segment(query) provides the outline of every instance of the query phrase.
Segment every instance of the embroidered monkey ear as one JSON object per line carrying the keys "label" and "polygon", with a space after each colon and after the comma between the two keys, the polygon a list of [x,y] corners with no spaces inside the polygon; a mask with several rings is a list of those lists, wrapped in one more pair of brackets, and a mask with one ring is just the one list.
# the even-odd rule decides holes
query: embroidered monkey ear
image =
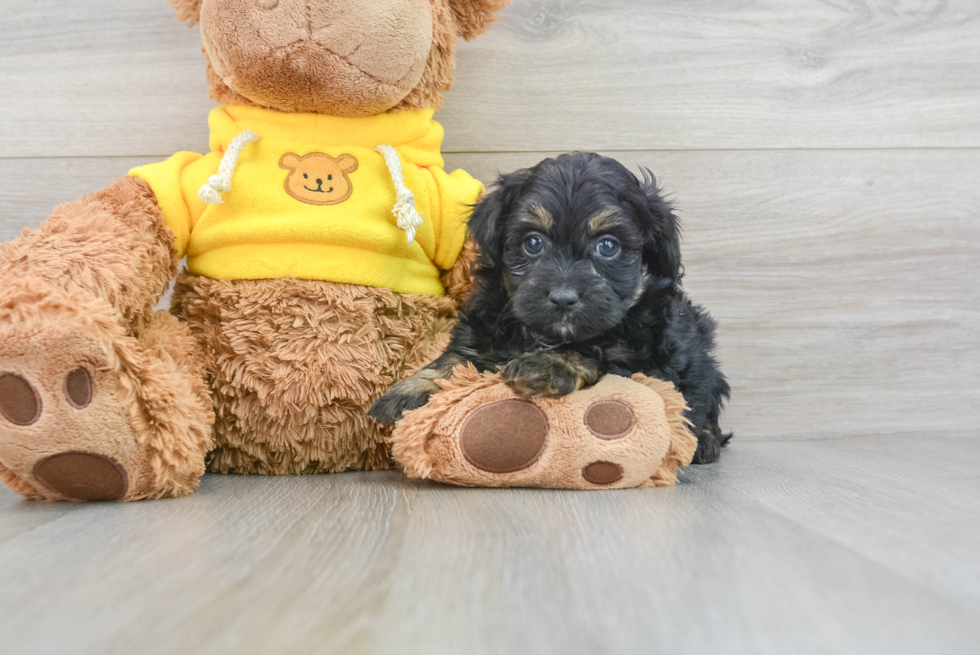
{"label": "embroidered monkey ear", "polygon": [[296,153],[286,153],[281,158],[279,162],[279,166],[284,169],[292,171],[299,165],[301,159]]}
{"label": "embroidered monkey ear", "polygon": [[203,0],[168,0],[177,12],[178,21],[188,21],[189,26],[192,26],[199,22],[201,6]]}
{"label": "embroidered monkey ear", "polygon": [[350,173],[355,171],[358,169],[359,163],[357,159],[353,156],[348,154],[344,154],[337,158],[336,160],[338,167],[345,173]]}
{"label": "embroidered monkey ear", "polygon": [[460,35],[465,39],[470,40],[486,31],[495,18],[495,14],[508,5],[511,0],[448,0],[449,4],[456,16]]}

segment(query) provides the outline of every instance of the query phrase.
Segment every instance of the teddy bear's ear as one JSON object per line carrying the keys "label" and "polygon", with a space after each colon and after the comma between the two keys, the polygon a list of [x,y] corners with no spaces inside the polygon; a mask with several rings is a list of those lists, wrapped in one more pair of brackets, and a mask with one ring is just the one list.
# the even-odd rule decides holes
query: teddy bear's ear
{"label": "teddy bear's ear", "polygon": [[194,25],[199,21],[201,6],[203,0],[168,0],[177,12],[178,20],[183,21],[188,21],[190,26]]}
{"label": "teddy bear's ear", "polygon": [[486,31],[494,19],[497,12],[509,5],[511,0],[448,0],[449,4],[456,16],[457,22],[460,28],[460,36],[468,40],[472,39]]}
{"label": "teddy bear's ear", "polygon": [[359,165],[358,160],[353,156],[348,154],[344,154],[336,159],[337,164],[344,173],[350,173],[356,171]]}
{"label": "teddy bear's ear", "polygon": [[697,447],[697,438],[690,432],[690,423],[684,415],[688,407],[682,394],[670,382],[635,374],[632,379],[643,384],[657,393],[663,400],[670,433],[670,441],[667,453],[658,471],[643,486],[673,486],[676,482],[678,469],[691,463]]}
{"label": "teddy bear's ear", "polygon": [[292,171],[300,164],[300,157],[294,153],[286,153],[281,158],[279,162],[279,167]]}

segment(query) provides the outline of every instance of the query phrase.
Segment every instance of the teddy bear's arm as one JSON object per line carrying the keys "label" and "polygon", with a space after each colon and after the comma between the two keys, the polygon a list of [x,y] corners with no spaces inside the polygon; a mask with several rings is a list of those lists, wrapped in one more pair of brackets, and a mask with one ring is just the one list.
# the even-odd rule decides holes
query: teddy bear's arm
{"label": "teddy bear's arm", "polygon": [[446,294],[455,302],[458,308],[462,308],[466,299],[472,291],[474,283],[474,268],[476,264],[476,247],[471,238],[467,238],[454,265],[448,270],[442,272],[441,281],[446,290]]}
{"label": "teddy bear's arm", "polygon": [[27,230],[18,238],[0,246],[0,279],[27,278],[35,285],[48,285],[70,292],[80,291],[107,301],[116,309],[124,324],[135,334],[149,322],[156,302],[176,274],[178,260],[174,245],[174,233],[165,223],[155,196],[148,183],[134,177],[125,177],[110,184],[102,190],[57,207],[49,218],[36,230]]}
{"label": "teddy bear's arm", "polygon": [[203,156],[197,153],[184,151],[178,153],[163,161],[138,167],[131,170],[128,175],[145,181],[150,187],[167,226],[173,230],[177,259],[182,258],[187,252],[193,225],[203,212],[206,205],[198,196],[201,187],[213,172],[218,170],[221,159],[220,153],[212,152]]}
{"label": "teddy bear's arm", "polygon": [[462,170],[457,170],[450,174],[441,169],[429,169],[435,183],[434,189],[440,205],[436,226],[437,246],[434,261],[442,270],[441,281],[449,297],[461,308],[473,289],[477,250],[467,225],[473,207],[481,201],[485,194],[485,185]]}

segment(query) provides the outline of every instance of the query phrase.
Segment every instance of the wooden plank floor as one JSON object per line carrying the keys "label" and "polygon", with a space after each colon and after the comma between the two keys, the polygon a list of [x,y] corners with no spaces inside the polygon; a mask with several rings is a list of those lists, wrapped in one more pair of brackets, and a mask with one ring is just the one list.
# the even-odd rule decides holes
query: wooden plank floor
{"label": "wooden plank floor", "polygon": [[202,490],[187,499],[136,504],[32,505],[0,490],[0,651],[12,653],[333,653],[776,653],[976,653],[980,647],[980,506],[980,439],[941,436],[737,443],[721,464],[688,470],[676,489],[580,493],[530,490],[462,490],[404,479],[398,473],[359,473],[301,478],[206,477]]}
{"label": "wooden plank floor", "polygon": [[[491,33],[460,48],[456,86],[438,117],[446,128],[447,168],[462,167],[484,180],[568,149],[593,149],[655,170],[685,221],[686,287],[720,319],[720,356],[735,393],[723,421],[738,436],[720,464],[688,470],[677,489],[595,493],[462,490],[406,480],[396,472],[277,479],[210,476],[190,499],[128,505],[33,505],[0,488],[0,653],[502,653],[980,653],[980,211],[980,2],[965,0],[515,0]],[[180,27],[164,0],[0,0],[0,242],[42,222],[54,205],[100,187],[137,165],[206,146],[206,93],[198,30]]]}

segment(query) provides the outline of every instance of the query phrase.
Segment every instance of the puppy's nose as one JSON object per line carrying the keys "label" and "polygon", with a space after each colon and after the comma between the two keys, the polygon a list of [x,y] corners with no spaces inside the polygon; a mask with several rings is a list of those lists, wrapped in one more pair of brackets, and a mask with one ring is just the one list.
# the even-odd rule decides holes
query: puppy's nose
{"label": "puppy's nose", "polygon": [[558,289],[552,290],[549,295],[549,300],[557,309],[566,310],[576,304],[579,300],[579,295],[575,290],[564,287]]}

